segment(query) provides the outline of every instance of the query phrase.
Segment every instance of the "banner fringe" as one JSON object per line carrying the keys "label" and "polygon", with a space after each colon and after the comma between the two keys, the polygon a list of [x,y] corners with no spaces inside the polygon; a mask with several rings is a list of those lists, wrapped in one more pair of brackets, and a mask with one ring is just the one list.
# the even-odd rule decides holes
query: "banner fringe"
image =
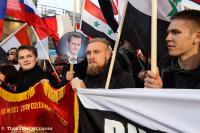
{"label": "banner fringe", "polygon": [[56,90],[51,87],[48,83],[49,82],[44,82],[43,85],[44,92],[47,97],[52,101],[57,103],[58,101],[64,97],[65,93],[65,86],[62,87]]}
{"label": "banner fringe", "polygon": [[27,91],[20,93],[12,93],[7,91],[2,88],[0,88],[0,97],[4,99],[5,101],[10,102],[20,102],[28,99],[32,97],[35,93],[35,86],[39,85],[37,84],[39,83],[35,84],[32,88],[31,86]]}

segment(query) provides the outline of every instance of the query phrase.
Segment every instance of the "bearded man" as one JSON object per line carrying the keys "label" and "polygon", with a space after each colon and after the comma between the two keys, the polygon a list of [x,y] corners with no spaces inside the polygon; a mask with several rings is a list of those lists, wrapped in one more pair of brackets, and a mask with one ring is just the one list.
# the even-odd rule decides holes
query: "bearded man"
{"label": "bearded man", "polygon": [[[109,42],[105,39],[101,38],[96,38],[92,40],[90,40],[86,50],[88,64],[87,69],[87,76],[82,80],[78,78],[73,79],[73,75],[75,73],[73,72],[68,71],[66,75],[67,80],[71,80],[71,84],[73,89],[76,90],[76,88],[105,88],[108,72],[110,64],[110,60],[112,53],[111,51]],[[121,88],[135,88],[135,81],[131,75],[121,68],[121,67],[117,61],[116,60],[114,67],[111,80],[109,87],[110,88],[114,89]]]}

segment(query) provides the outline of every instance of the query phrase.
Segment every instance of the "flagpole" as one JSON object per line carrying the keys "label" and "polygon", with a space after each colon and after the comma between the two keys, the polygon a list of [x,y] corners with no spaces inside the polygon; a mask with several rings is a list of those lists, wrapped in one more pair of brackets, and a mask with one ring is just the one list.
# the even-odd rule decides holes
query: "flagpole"
{"label": "flagpole", "polygon": [[119,44],[119,42],[120,38],[123,25],[126,11],[128,3],[128,0],[126,0],[125,7],[123,11],[122,19],[121,20],[118,30],[117,37],[115,42],[114,51],[113,52],[111,61],[109,69],[107,78],[105,88],[106,89],[110,88],[109,87],[110,82],[113,69],[116,56],[117,51]]}
{"label": "flagpole", "polygon": [[73,23],[74,31],[76,31],[76,0],[74,0],[74,5],[73,18]]}
{"label": "flagpole", "polygon": [[61,81],[53,65],[52,64],[52,63],[50,59],[43,46],[41,41],[40,40],[38,35],[32,25],[31,27],[33,31],[36,36],[37,40],[38,40],[39,44],[44,52],[44,53],[48,60],[53,70],[54,71],[56,76],[59,80],[60,81]]}
{"label": "flagpole", "polygon": [[152,11],[151,26],[151,72],[152,70],[155,74],[156,73],[157,63],[157,0],[152,0]]}
{"label": "flagpole", "polygon": [[5,43],[10,39],[17,33],[26,26],[27,26],[27,23],[24,23],[22,26],[11,34],[0,43],[0,47],[1,46]]}
{"label": "flagpole", "polygon": [[[74,5],[73,18],[73,26],[75,32],[76,30],[76,0],[74,0]],[[70,71],[73,71],[74,64],[70,64]]]}

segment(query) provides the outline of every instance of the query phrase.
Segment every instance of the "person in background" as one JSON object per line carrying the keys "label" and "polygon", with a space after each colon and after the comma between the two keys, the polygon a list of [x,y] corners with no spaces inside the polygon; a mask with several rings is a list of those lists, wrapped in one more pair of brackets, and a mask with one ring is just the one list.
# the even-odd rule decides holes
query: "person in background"
{"label": "person in background", "polygon": [[7,64],[2,64],[4,65],[0,65],[0,86],[6,90],[10,92],[15,92],[16,88],[16,84],[18,79],[19,74],[15,67],[13,65]]}
{"label": "person in background", "polygon": [[124,41],[124,42],[121,47],[120,47],[118,52],[117,59],[119,60],[120,64],[124,70],[125,70],[131,74],[135,80],[135,87],[138,88],[143,88],[144,86],[144,82],[139,79],[138,76],[139,72],[143,70],[144,67],[142,63],[141,64],[141,60],[138,59],[137,54],[136,48],[135,48],[133,44],[131,44],[127,41]]}
{"label": "person in background", "polygon": [[17,70],[19,70],[19,65],[18,64],[16,52],[17,52],[17,48],[14,47],[10,49],[7,51],[7,58],[9,62],[9,64],[14,65]]}
{"label": "person in background", "polygon": [[17,60],[16,51],[17,53],[17,48],[14,47],[10,49],[7,51],[7,57],[10,63],[13,64],[17,64],[18,63]]}
{"label": "person in background", "polygon": [[57,56],[55,59],[54,63],[53,64],[54,67],[56,72],[59,77],[59,80],[58,78],[55,73],[55,72],[50,73],[57,79],[57,82],[60,82],[63,77],[64,73],[64,71],[66,64],[64,60],[61,56]]}
{"label": "person in background", "polygon": [[8,63],[7,54],[3,49],[4,48],[0,47],[0,56],[1,54],[0,59],[0,65],[5,64],[7,64]]}
{"label": "person in background", "polygon": [[[75,73],[71,73],[69,70],[66,75],[67,80],[71,80],[70,82],[72,86],[73,89],[76,90],[76,88],[105,88],[106,81],[110,64],[111,53],[109,45],[110,45],[108,41],[106,39],[100,38],[96,38],[92,40],[91,40],[88,45],[86,50],[88,67],[87,65],[87,73],[86,77],[82,80],[78,78],[73,78]],[[127,72],[123,70],[117,61],[116,62],[113,71],[111,81],[109,87],[110,88],[114,89],[121,88],[134,88],[135,86],[135,81],[131,75]]]}
{"label": "person in background", "polygon": [[186,10],[179,12],[171,17],[171,22],[167,30],[168,34],[166,38],[167,43],[169,51],[169,55],[172,57],[164,66],[161,70],[161,77],[160,75],[158,69],[156,74],[151,71],[147,71],[147,72],[144,85],[148,88],[171,88],[194,89],[200,89],[200,11],[196,10]]}
{"label": "person in background", "polygon": [[45,79],[49,80],[50,85],[51,85],[54,87],[56,87],[56,83],[55,80],[52,75],[49,74],[44,72],[38,65],[38,60],[37,56],[38,56],[36,48],[35,48],[32,46],[20,46],[17,51],[17,56],[20,67],[19,74],[19,79],[17,83],[16,84],[16,92],[18,93],[23,92],[27,90],[31,87],[35,85],[35,84],[39,82],[43,79]]}

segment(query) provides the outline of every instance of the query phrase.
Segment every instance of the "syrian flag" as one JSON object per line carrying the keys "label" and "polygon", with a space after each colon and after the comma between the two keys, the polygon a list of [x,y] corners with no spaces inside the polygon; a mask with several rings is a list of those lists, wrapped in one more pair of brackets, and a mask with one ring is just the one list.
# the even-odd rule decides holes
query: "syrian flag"
{"label": "syrian flag", "polygon": [[[126,40],[130,42],[132,44],[139,48],[144,52],[146,53],[150,53],[151,41],[151,11],[152,1],[148,0],[140,0],[142,1],[134,0],[129,0],[128,3],[122,31],[121,36],[121,40]],[[181,1],[167,0],[158,0],[158,26],[157,24],[158,30],[158,36],[157,34],[158,42],[158,60],[164,57],[168,56],[168,50],[167,45],[165,39],[167,35],[166,29],[167,30],[169,23],[171,15],[172,16],[176,13],[181,10]]]}
{"label": "syrian flag", "polygon": [[199,116],[200,104],[200,91],[193,90],[189,89],[167,89],[163,90],[145,89],[135,89],[132,88],[128,89],[112,89],[108,90],[102,89],[78,89],[77,91],[80,104],[79,109],[79,133],[147,133],[156,133],[165,132],[169,133],[188,132],[195,133],[199,132],[200,114]]}
{"label": "syrian flag", "polygon": [[91,37],[99,37],[106,38],[112,42],[115,40],[115,34],[111,28],[107,23],[105,19],[99,6],[97,2],[96,5],[93,1],[95,0],[85,0],[85,2],[82,14],[81,29],[85,34]]}
{"label": "syrian flag", "polygon": [[14,47],[17,48],[22,45],[29,45],[31,44],[29,38],[27,31],[27,28],[29,27],[26,26],[24,27],[13,36],[6,42],[0,46],[4,49],[4,51],[8,52],[7,51]]}
{"label": "syrian flag", "polygon": [[[108,24],[112,29],[115,33],[116,33],[116,32],[118,28],[118,24],[114,17],[115,14],[116,16],[117,12],[117,8],[114,2],[112,1],[114,0],[109,1],[111,0],[105,0],[107,1],[103,0],[98,0],[100,6],[105,19],[106,19],[106,21]],[[112,10],[106,10],[107,8],[110,9]]]}

